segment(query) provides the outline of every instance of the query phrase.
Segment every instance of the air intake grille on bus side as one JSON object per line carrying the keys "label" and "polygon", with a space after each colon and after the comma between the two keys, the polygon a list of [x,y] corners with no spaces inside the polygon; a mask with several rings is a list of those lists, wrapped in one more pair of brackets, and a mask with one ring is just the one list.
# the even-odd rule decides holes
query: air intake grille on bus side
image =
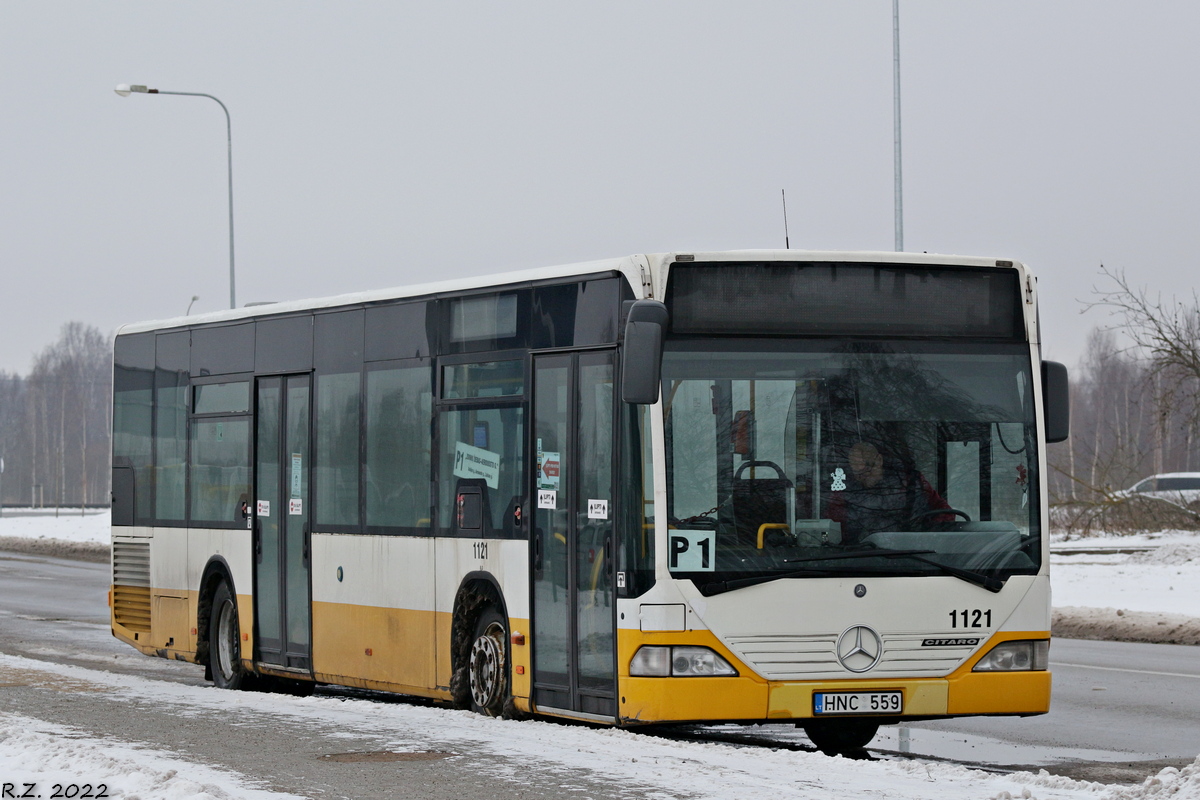
{"label": "air intake grille on bus side", "polygon": [[149,540],[129,537],[114,538],[112,547],[113,557],[113,604],[115,621],[129,630],[148,633],[151,629],[150,564]]}

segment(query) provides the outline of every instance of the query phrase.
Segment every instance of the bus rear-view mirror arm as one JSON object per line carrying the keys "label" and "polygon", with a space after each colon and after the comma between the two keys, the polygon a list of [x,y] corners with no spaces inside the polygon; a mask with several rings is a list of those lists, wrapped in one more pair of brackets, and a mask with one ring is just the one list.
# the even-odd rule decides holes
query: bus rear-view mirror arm
{"label": "bus rear-view mirror arm", "polygon": [[666,307],[663,303],[653,300],[637,300],[630,306],[625,328],[622,383],[621,390],[623,402],[634,404],[652,404],[658,401],[661,382],[661,371],[664,336],[669,317]]}
{"label": "bus rear-view mirror arm", "polygon": [[1069,436],[1070,418],[1069,386],[1067,369],[1062,363],[1050,361],[1042,361],[1042,375],[1043,407],[1046,439],[1048,443],[1064,442]]}

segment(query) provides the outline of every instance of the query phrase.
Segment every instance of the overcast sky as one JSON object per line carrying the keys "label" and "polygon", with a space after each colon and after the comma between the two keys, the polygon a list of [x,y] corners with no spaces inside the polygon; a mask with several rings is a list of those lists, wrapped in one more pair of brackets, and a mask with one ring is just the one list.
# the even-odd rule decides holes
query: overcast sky
{"label": "overcast sky", "polygon": [[[218,105],[204,98],[114,94],[118,82],[217,95],[231,112],[238,302],[294,299],[642,252],[782,247],[780,189],[786,189],[793,248],[893,249],[892,9],[889,0],[846,2],[409,3],[401,2],[64,3],[11,1],[0,8],[0,370],[27,372],[34,353],[56,338],[62,323],[78,319],[111,334],[121,323],[180,315],[196,294],[195,313],[229,306],[225,119]],[[1074,364],[1101,312],[1079,313],[1102,263],[1127,270],[1136,284],[1189,296],[1197,273],[1191,253],[1200,216],[1199,4],[1192,2],[941,2],[901,0],[905,249],[1016,258],[1038,273],[1048,356]]]}

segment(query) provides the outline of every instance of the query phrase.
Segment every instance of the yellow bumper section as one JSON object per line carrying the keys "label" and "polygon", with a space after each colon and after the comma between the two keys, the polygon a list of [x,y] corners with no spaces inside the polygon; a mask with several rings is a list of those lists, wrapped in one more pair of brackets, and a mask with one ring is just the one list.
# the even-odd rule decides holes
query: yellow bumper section
{"label": "yellow bumper section", "polygon": [[[793,682],[766,681],[755,674],[707,631],[652,633],[620,630],[621,671],[619,716],[625,724],[677,721],[782,721],[813,717],[813,692],[899,690],[903,696],[903,717],[931,717],[973,715],[1025,715],[1047,713],[1050,703],[1051,673],[1047,671],[1007,672],[971,672],[973,665],[997,643],[1010,640],[1048,638],[1048,632],[1008,632],[996,634],[972,657],[947,677],[902,679],[862,679],[831,681]],[[715,678],[656,678],[628,676],[628,663],[641,644],[670,645],[702,645],[716,650],[739,671],[739,677]]]}

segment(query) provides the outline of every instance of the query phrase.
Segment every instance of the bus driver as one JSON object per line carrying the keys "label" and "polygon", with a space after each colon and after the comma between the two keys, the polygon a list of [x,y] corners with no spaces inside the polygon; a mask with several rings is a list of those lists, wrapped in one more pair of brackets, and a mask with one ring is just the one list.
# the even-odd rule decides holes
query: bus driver
{"label": "bus driver", "polygon": [[915,467],[903,462],[895,464],[888,463],[880,449],[868,441],[858,441],[850,449],[846,458],[851,473],[840,480],[835,476],[831,489],[832,497],[827,507],[828,518],[842,523],[842,543],[853,543],[879,531],[910,529],[927,522],[948,522],[954,520],[954,514],[930,514],[939,509],[950,509],[949,505]]}

